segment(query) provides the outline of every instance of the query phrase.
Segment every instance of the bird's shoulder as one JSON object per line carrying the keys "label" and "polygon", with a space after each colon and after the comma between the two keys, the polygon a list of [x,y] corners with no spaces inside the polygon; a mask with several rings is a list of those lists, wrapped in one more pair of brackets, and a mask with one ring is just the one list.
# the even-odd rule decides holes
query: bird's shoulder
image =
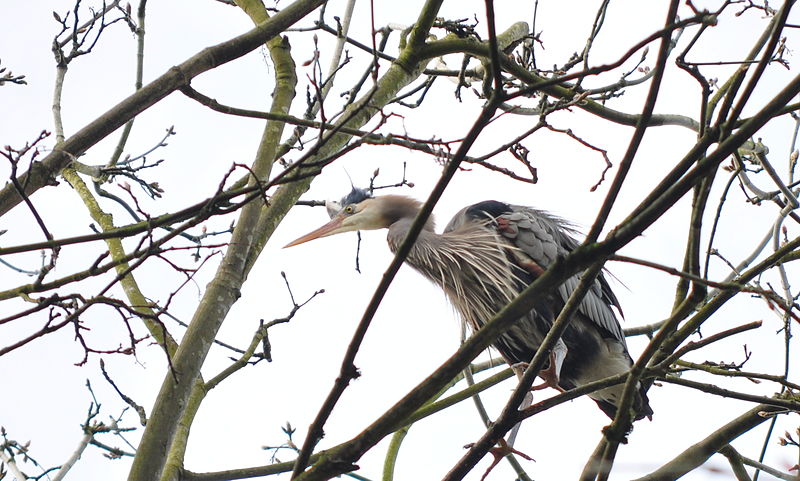
{"label": "bird's shoulder", "polygon": [[578,244],[574,237],[576,230],[572,225],[560,218],[545,211],[531,207],[511,204],[494,200],[487,200],[467,206],[457,213],[446,227],[445,232],[454,231],[469,223],[485,223],[495,229],[500,235],[535,261],[545,267],[550,264],[558,257],[574,249]]}

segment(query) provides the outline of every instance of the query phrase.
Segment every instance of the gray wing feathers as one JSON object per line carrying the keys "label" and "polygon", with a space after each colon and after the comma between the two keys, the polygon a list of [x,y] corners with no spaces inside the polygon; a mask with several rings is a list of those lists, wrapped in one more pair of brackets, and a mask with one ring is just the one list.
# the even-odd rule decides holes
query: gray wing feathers
{"label": "gray wing feathers", "polygon": [[521,211],[501,216],[508,220],[508,226],[502,235],[513,240],[515,245],[541,266],[545,268],[554,261],[563,251],[552,234],[552,230],[537,218],[532,216],[528,213]]}
{"label": "gray wing feathers", "polygon": [[[508,221],[508,227],[502,233],[533,261],[545,269],[560,256],[565,255],[579,245],[571,235],[576,232],[572,227],[562,220],[544,212],[521,206],[512,206],[514,212],[500,216]],[[608,295],[611,291],[601,273],[579,306],[579,312],[620,341],[624,339],[623,331],[611,307],[618,304],[616,298]],[[559,296],[565,303],[577,286],[580,278],[577,274],[558,287]]]}
{"label": "gray wing feathers", "polygon": [[[579,312],[614,336],[618,340],[622,341],[624,338],[624,334],[620,325],[615,315],[607,303],[602,298],[599,282],[595,281],[592,286],[583,299],[579,307]],[[565,303],[577,287],[580,277],[576,275],[570,278],[558,288],[559,294]]]}

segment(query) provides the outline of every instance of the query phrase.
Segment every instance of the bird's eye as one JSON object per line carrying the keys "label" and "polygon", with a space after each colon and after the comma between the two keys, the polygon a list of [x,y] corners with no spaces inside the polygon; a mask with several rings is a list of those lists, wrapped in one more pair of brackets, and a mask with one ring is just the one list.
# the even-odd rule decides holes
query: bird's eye
{"label": "bird's eye", "polygon": [[344,211],[346,214],[350,214],[354,213],[355,209],[354,205],[350,204],[351,205],[346,206],[344,210]]}

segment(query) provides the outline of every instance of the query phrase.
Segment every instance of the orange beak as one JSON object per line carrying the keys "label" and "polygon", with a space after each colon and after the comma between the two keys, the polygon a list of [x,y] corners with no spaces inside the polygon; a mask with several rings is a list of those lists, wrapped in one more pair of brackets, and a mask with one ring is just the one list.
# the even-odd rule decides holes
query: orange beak
{"label": "orange beak", "polygon": [[317,229],[295,240],[284,246],[286,248],[294,246],[327,236],[350,230],[351,229],[342,229],[342,224],[344,217],[337,214],[331,221]]}

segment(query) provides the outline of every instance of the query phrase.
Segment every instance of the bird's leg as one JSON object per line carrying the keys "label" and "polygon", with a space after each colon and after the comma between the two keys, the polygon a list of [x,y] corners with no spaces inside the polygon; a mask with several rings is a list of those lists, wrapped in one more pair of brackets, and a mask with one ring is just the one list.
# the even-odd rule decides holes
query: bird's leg
{"label": "bird's leg", "polygon": [[532,386],[531,391],[547,389],[548,387],[553,388],[561,392],[565,391],[558,385],[559,381],[559,370],[556,366],[557,357],[555,353],[551,352],[549,358],[549,364],[548,368],[541,370],[537,375],[544,381],[540,384]]}
{"label": "bird's leg", "polygon": [[[544,380],[544,383],[531,387],[531,391],[543,389],[547,387],[553,387],[561,392],[565,391],[558,385],[559,379],[559,375],[567,350],[566,346],[560,339],[550,354],[549,361],[549,367],[539,372],[538,376]],[[520,380],[529,364],[521,361],[510,366]],[[508,446],[513,447],[517,435],[521,426],[521,422],[515,425],[511,430],[507,439]],[[521,411],[532,405],[533,397],[529,391],[518,408]]]}
{"label": "bird's leg", "polygon": [[[511,429],[509,433],[506,441],[509,446],[513,447],[518,433],[521,427],[522,422],[520,421]],[[531,392],[527,392],[523,400],[518,409],[520,412],[532,405],[533,401],[533,396]]]}
{"label": "bird's leg", "polygon": [[[511,429],[507,440],[501,438],[498,442],[498,445],[489,450],[493,457],[493,461],[482,476],[480,481],[484,481],[489,474],[502,459],[502,458],[511,454],[516,454],[526,459],[536,461],[529,456],[513,448],[516,437],[521,425],[521,420]],[[531,405],[533,400],[533,394],[528,392],[520,405],[518,409],[522,411]],[[520,378],[527,364],[526,363],[517,363],[510,366]],[[464,446],[465,449],[471,448],[475,443],[471,443]]]}
{"label": "bird's leg", "polygon": [[[494,457],[493,461],[484,473],[480,481],[484,481],[497,464],[506,456],[511,454],[515,454],[529,461],[535,461],[533,458],[517,450],[512,447],[502,439],[501,439],[496,447],[490,449],[489,452]],[[471,448],[475,443],[471,443],[464,446],[464,448]]]}
{"label": "bird's leg", "polygon": [[549,355],[549,364],[548,368],[542,370],[537,374],[544,382],[531,388],[533,390],[539,390],[551,387],[561,392],[565,392],[559,385],[561,369],[568,350],[564,342],[560,338]]}
{"label": "bird's leg", "polygon": [[[531,387],[531,391],[543,389],[547,387],[551,387],[561,392],[565,392],[559,385],[559,376],[567,351],[567,347],[560,338],[549,355],[549,368],[539,371],[538,376],[544,380],[544,383]],[[524,362],[515,363],[510,366],[520,380],[529,364]],[[521,422],[515,425],[510,432],[508,438],[508,445],[513,447],[517,435],[521,425]],[[530,406],[533,400],[532,394],[528,392],[518,409],[523,410]]]}

